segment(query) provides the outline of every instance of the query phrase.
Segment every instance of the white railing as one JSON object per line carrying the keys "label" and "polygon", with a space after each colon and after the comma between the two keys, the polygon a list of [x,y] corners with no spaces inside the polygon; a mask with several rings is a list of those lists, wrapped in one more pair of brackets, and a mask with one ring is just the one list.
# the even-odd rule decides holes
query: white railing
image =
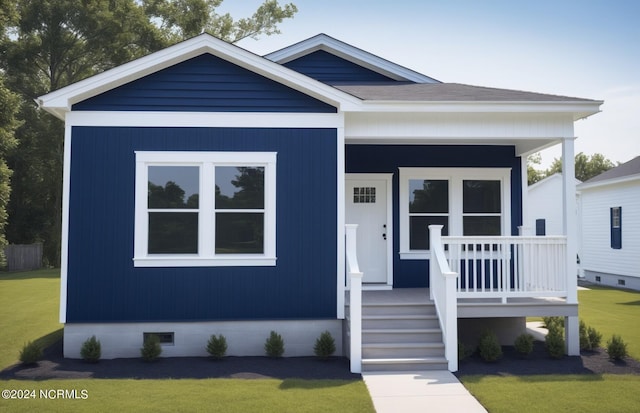
{"label": "white railing", "polygon": [[429,228],[430,237],[431,259],[429,260],[430,270],[430,292],[431,298],[434,302],[442,330],[443,338],[445,349],[445,358],[447,359],[449,371],[454,372],[458,369],[457,307],[456,286],[456,281],[458,274],[450,269],[449,264],[446,259],[441,235],[442,225],[431,225]]}
{"label": "white railing", "polygon": [[363,274],[360,270],[357,258],[357,249],[356,238],[357,224],[345,224],[346,242],[346,259],[348,279],[350,286],[349,321],[350,353],[350,368],[352,373],[361,373],[362,365],[362,278]]}
{"label": "white railing", "polygon": [[451,270],[459,274],[457,289],[459,298],[500,298],[504,304],[508,298],[527,297],[567,297],[566,252],[566,237],[562,236],[545,237],[535,236],[484,236],[468,237],[446,236],[441,238],[449,257],[448,262]]}

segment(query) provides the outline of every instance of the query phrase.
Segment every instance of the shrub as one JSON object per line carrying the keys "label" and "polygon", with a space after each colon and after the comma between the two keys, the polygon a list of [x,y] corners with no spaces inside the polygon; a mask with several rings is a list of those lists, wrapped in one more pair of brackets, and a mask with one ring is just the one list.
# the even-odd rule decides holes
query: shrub
{"label": "shrub", "polygon": [[488,330],[483,332],[480,338],[479,345],[479,351],[480,355],[484,361],[489,362],[494,362],[502,357],[502,349],[499,343],[496,334]]}
{"label": "shrub", "polygon": [[36,342],[27,342],[23,347],[19,355],[19,359],[23,364],[28,365],[36,364],[38,360],[42,357],[43,352],[41,346]]}
{"label": "shrub", "polygon": [[514,346],[516,350],[520,355],[524,356],[528,356],[533,350],[533,346],[534,338],[532,335],[524,333],[518,336],[514,342]]}
{"label": "shrub", "polygon": [[611,339],[607,341],[607,352],[610,359],[615,360],[621,360],[628,355],[627,348],[627,344],[623,340],[621,336],[614,334]]}
{"label": "shrub", "polygon": [[461,361],[465,359],[469,356],[469,352],[464,344],[460,341],[458,341],[458,360]]}
{"label": "shrub", "polygon": [[215,335],[211,335],[206,348],[208,353],[215,359],[220,359],[224,357],[226,353],[227,349],[227,344],[225,336],[221,334],[217,336]]}
{"label": "shrub", "polygon": [[97,363],[101,356],[101,345],[100,341],[96,339],[95,335],[85,341],[82,345],[80,352],[81,357],[86,361],[92,363]]}
{"label": "shrub", "polygon": [[318,357],[322,359],[326,359],[333,355],[336,350],[335,341],[329,331],[325,331],[319,336],[315,343],[314,348],[314,354]]}
{"label": "shrub", "polygon": [[552,317],[543,317],[543,321],[545,325],[545,326],[549,331],[550,332],[553,330],[563,330],[564,328],[564,319],[561,317],[554,316]]}
{"label": "shrub", "polygon": [[587,333],[589,338],[590,344],[592,349],[596,349],[600,346],[602,339],[602,334],[592,327],[588,327],[587,329]]}
{"label": "shrub", "polygon": [[159,336],[152,334],[146,337],[143,344],[143,347],[140,349],[142,358],[146,361],[155,361],[159,357],[162,352]]}
{"label": "shrub", "polygon": [[284,342],[282,338],[279,334],[274,331],[270,331],[270,336],[265,340],[264,349],[267,356],[274,358],[280,358],[284,353]]}
{"label": "shrub", "polygon": [[579,340],[580,350],[592,350],[593,348],[588,334],[588,330],[586,324],[583,320],[580,320],[579,325]]}
{"label": "shrub", "polygon": [[563,357],[565,353],[565,342],[562,329],[551,329],[545,339],[545,345],[548,353],[552,358],[559,359]]}

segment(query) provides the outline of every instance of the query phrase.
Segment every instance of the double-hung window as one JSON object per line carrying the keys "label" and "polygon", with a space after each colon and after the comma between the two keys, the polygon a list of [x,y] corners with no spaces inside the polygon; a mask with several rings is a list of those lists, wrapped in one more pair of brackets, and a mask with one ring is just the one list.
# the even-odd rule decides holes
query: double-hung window
{"label": "double-hung window", "polygon": [[256,266],[275,265],[275,212],[276,152],[148,152],[136,152],[135,236],[134,257],[135,266],[169,267],[174,266]]}
{"label": "double-hung window", "polygon": [[471,236],[484,235],[501,235],[510,234],[510,178],[511,170],[507,168],[400,168],[400,254],[402,259],[428,259],[430,251],[428,225],[443,225],[442,234]]}

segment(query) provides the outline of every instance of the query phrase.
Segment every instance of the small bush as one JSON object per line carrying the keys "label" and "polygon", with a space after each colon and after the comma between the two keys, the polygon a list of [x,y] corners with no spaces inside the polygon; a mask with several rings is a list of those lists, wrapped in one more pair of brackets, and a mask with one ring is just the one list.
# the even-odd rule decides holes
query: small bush
{"label": "small bush", "polygon": [[607,341],[607,352],[610,359],[615,360],[622,360],[623,358],[628,356],[627,348],[627,344],[623,340],[621,336],[614,334],[611,339]]}
{"label": "small bush", "polygon": [[586,350],[588,351],[593,349],[588,333],[588,330],[586,324],[583,320],[580,320],[579,325],[579,340],[580,350]]}
{"label": "small bush", "polygon": [[155,361],[159,357],[162,352],[162,350],[159,337],[157,335],[151,334],[144,339],[143,347],[140,349],[141,353],[141,357],[146,361]]}
{"label": "small bush", "polygon": [[533,347],[534,337],[529,334],[521,334],[515,339],[514,346],[517,352],[522,356],[528,356],[533,351]]}
{"label": "small bush", "polygon": [[326,359],[333,355],[336,350],[335,341],[329,331],[325,331],[319,336],[315,343],[314,348],[314,354],[318,357],[322,359]]}
{"label": "small bush", "polygon": [[41,358],[43,353],[41,346],[35,342],[27,342],[23,347],[19,355],[19,359],[23,364],[28,365],[36,364]]}
{"label": "small bush", "polygon": [[601,344],[602,338],[602,334],[592,327],[588,327],[587,329],[587,333],[589,338],[590,346],[591,344],[591,349],[597,349]]}
{"label": "small bush", "polygon": [[480,355],[484,361],[489,362],[494,362],[498,360],[502,357],[502,349],[499,343],[496,334],[488,330],[483,332],[480,338],[479,345],[479,351]]}
{"label": "small bush", "polygon": [[543,317],[543,321],[547,329],[550,333],[553,330],[563,330],[564,328],[564,319],[561,317],[554,316],[552,317]]}
{"label": "small bush", "polygon": [[227,344],[225,336],[221,334],[217,336],[212,334],[206,346],[207,351],[211,356],[212,358],[216,359],[220,359],[224,357],[226,353],[227,349]]}
{"label": "small bush", "polygon": [[272,330],[269,337],[265,340],[264,348],[266,355],[273,358],[278,358],[283,356],[285,350],[284,347],[284,342],[282,338],[279,334]]}
{"label": "small bush", "polygon": [[458,341],[458,360],[461,361],[467,358],[470,354],[470,353],[465,345],[460,341]]}
{"label": "small bush", "polygon": [[562,329],[550,329],[545,339],[545,345],[548,353],[552,358],[557,359],[564,357],[565,351],[565,342]]}
{"label": "small bush", "polygon": [[80,352],[81,357],[86,361],[92,363],[97,363],[101,356],[101,345],[100,341],[96,339],[95,335],[85,341],[82,345]]}

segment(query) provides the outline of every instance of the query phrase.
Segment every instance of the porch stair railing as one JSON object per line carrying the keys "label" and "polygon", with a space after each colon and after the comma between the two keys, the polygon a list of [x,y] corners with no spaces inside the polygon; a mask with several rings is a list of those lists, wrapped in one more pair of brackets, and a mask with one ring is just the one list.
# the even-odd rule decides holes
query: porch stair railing
{"label": "porch stair railing", "polygon": [[431,225],[429,228],[431,252],[431,259],[429,260],[430,278],[430,297],[434,302],[442,331],[443,340],[445,349],[445,357],[447,361],[449,371],[454,372],[458,370],[458,363],[457,344],[458,340],[457,327],[457,300],[456,281],[458,274],[450,269],[449,264],[446,259],[441,235],[442,225]]}
{"label": "porch stair railing", "polygon": [[352,373],[362,373],[362,278],[363,274],[360,270],[357,258],[356,233],[358,224],[347,224],[345,227],[346,240],[345,238],[346,254],[346,261],[348,281],[350,285],[349,325],[350,355],[350,369]]}

